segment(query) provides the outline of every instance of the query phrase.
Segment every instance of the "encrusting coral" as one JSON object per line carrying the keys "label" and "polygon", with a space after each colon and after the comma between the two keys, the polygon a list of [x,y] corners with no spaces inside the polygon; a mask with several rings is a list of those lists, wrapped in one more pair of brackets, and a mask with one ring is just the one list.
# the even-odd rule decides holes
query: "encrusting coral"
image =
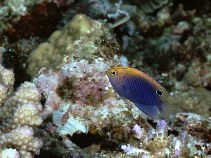
{"label": "encrusting coral", "polygon": [[[176,126],[180,125],[182,129],[188,131],[188,133],[192,134],[193,135],[197,138],[203,140],[205,140],[205,142],[211,142],[211,118],[209,117],[207,117],[193,113],[178,113],[177,112],[176,117],[174,124],[174,128],[179,128]],[[211,148],[211,146],[208,147]]]}
{"label": "encrusting coral", "polygon": [[44,114],[48,113],[49,114],[53,112],[53,122],[58,126],[58,130],[62,135],[65,134],[73,135],[75,132],[80,131],[84,133],[88,133],[89,132],[94,133],[102,131],[102,129],[107,128],[110,126],[114,126],[117,130],[121,131],[118,127],[119,125],[126,126],[128,122],[133,120],[134,116],[132,115],[138,115],[134,110],[132,114],[128,106],[113,93],[110,89],[110,84],[107,78],[104,73],[110,64],[105,62],[105,60],[101,58],[97,58],[92,62],[85,60],[81,60],[77,61],[72,59],[60,69],[60,71],[55,72],[51,72],[41,75],[34,81],[37,87],[45,94],[46,100]]}
{"label": "encrusting coral", "polygon": [[68,23],[60,30],[55,31],[50,37],[47,42],[40,44],[37,49],[34,50],[30,55],[28,61],[29,64],[28,69],[28,73],[32,75],[37,74],[40,69],[44,67],[50,68],[55,68],[61,64],[64,57],[69,54],[73,54],[78,57],[86,59],[90,59],[92,57],[110,56],[114,54],[118,54],[119,49],[118,44],[115,38],[110,34],[108,29],[101,23],[97,21],[91,19],[85,15],[81,14],[78,14]]}
{"label": "encrusting coral", "polygon": [[39,154],[40,149],[42,146],[42,141],[38,138],[34,136],[34,132],[33,128],[41,124],[43,120],[40,115],[42,108],[40,101],[41,97],[39,92],[33,83],[28,82],[24,82],[17,90],[18,91],[13,92],[14,76],[13,72],[9,69],[5,69],[1,64],[0,66],[0,121],[1,119],[0,128],[0,157],[3,158],[32,158],[34,154]]}

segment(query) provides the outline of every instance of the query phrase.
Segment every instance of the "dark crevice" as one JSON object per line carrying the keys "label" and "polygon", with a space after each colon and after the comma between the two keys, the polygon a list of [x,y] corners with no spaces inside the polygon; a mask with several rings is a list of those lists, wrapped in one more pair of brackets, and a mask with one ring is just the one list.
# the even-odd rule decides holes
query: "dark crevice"
{"label": "dark crevice", "polygon": [[103,150],[108,150],[112,151],[117,149],[119,148],[119,144],[116,143],[110,140],[108,140],[108,139],[97,134],[93,134],[87,133],[89,134],[75,134],[71,137],[69,137],[70,140],[78,146],[83,149],[84,148],[88,147],[94,144],[96,144],[100,145],[100,149]]}
{"label": "dark crevice", "polygon": [[102,137],[98,135],[91,134],[87,133],[89,134],[75,134],[71,137],[69,137],[71,141],[81,148],[83,148],[91,146],[93,144],[99,144],[103,141],[103,137]]}

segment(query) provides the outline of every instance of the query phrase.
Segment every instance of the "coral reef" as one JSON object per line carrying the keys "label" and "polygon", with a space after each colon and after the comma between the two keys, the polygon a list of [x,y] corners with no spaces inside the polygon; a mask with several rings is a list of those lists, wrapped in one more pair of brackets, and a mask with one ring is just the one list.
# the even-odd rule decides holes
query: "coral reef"
{"label": "coral reef", "polygon": [[138,7],[143,11],[146,13],[150,13],[155,11],[156,9],[160,8],[169,2],[169,0],[158,0],[160,1],[156,0],[143,0],[139,1],[133,0],[128,1],[130,2],[130,4],[136,5]]}
{"label": "coral reef", "polygon": [[211,87],[211,64],[209,63],[203,63],[202,65],[202,62],[195,60],[191,65],[188,70],[187,74],[186,75],[186,79],[188,83],[192,86],[197,87]]}
{"label": "coral reef", "polygon": [[3,0],[3,2],[1,2],[0,15],[0,30],[8,28],[10,26],[8,22],[12,19],[18,18],[22,15],[26,14],[29,7],[38,2],[40,1],[32,0]]}
{"label": "coral reef", "polygon": [[202,115],[198,115],[194,113],[178,113],[174,122],[174,128],[182,128],[180,129],[185,130],[192,135],[198,138],[198,139],[202,139],[209,143],[211,142],[211,118],[209,117],[203,117]]}
{"label": "coral reef", "polygon": [[167,124],[164,120],[160,120],[157,124],[156,129],[152,128],[147,130],[138,125],[134,125],[133,130],[135,133],[135,138],[136,138],[141,142],[137,143],[140,145],[139,146],[138,148],[130,144],[124,145],[121,146],[121,149],[128,155],[147,157],[154,157],[158,158],[169,157],[189,157],[200,156],[204,156],[208,153],[210,144],[199,140],[192,136],[186,131],[180,132],[181,133],[177,136],[176,136],[172,134],[168,134],[168,128]]}
{"label": "coral reef", "polygon": [[[52,122],[48,121],[49,124],[53,123],[56,127],[56,130],[63,139],[68,135],[69,136],[77,135],[81,133],[99,135],[107,139],[111,139],[116,143],[127,135],[130,130],[129,130],[128,126],[132,126],[132,122],[136,120],[142,120],[142,116],[136,108],[132,108],[125,103],[112,89],[105,72],[110,66],[120,64],[120,59],[118,55],[120,49],[112,34],[109,33],[108,29],[104,28],[101,23],[94,21],[83,15],[79,14],[74,17],[72,21],[63,28],[64,32],[70,32],[67,28],[71,27],[71,34],[59,35],[63,31],[56,31],[49,40],[54,45],[44,42],[34,51],[32,53],[29,59],[29,70],[31,71],[35,69],[38,70],[43,67],[39,63],[45,62],[41,56],[44,56],[47,61],[46,68],[41,69],[38,77],[33,80],[40,93],[42,94],[44,102],[44,109],[42,113],[42,118],[51,117],[52,115]],[[58,46],[58,41],[63,40],[63,49],[57,50]],[[50,50],[56,51],[61,54],[48,55],[53,52]],[[51,46],[51,50],[41,49],[42,46],[46,48]],[[73,39],[71,44],[64,39]],[[55,38],[58,35],[63,38]],[[95,26],[102,26],[98,28]],[[57,66],[51,66],[57,64]],[[116,133],[114,135],[110,133]]]}
{"label": "coral reef", "polygon": [[209,106],[208,106],[211,101],[210,94],[211,96],[211,92],[208,90],[204,88],[200,87],[195,87],[197,88],[189,88],[189,90],[186,90],[182,92],[174,92],[170,98],[171,105],[172,104],[175,106],[180,107],[180,111],[187,112],[191,112],[205,116],[210,116],[211,114],[211,110],[210,112],[211,107]]}
{"label": "coral reef", "polygon": [[[55,29],[56,31],[56,26],[59,21],[61,17],[61,11],[62,9],[57,7],[55,3],[51,2],[43,1],[38,2],[40,3],[33,4],[27,12],[18,19],[16,20],[9,21],[9,27],[3,30],[4,32],[7,36],[10,42],[13,42],[23,38],[37,37],[37,36],[41,38],[47,38]],[[21,4],[24,5],[24,3]]]}
{"label": "coral reef", "polygon": [[16,157],[27,158],[33,157],[34,154],[39,154],[40,149],[42,146],[42,141],[38,138],[34,136],[34,132],[33,128],[41,124],[43,120],[40,115],[42,108],[40,101],[41,97],[39,91],[36,89],[35,84],[28,82],[23,83],[18,89],[17,91],[13,92],[14,76],[13,72],[9,69],[5,69],[1,64],[0,66],[0,105],[1,103],[0,110],[0,121],[1,119],[0,128],[0,156],[3,158],[7,157],[8,158]]}
{"label": "coral reef", "polygon": [[121,125],[125,127],[127,122],[131,119],[131,122],[135,115],[139,115],[135,111],[131,111],[127,105],[116,96],[110,89],[110,84],[107,78],[104,73],[111,63],[106,62],[101,58],[96,58],[93,62],[89,62],[86,60],[79,60],[79,61],[71,59],[57,72],[53,72],[42,74],[34,81],[39,90],[44,94],[46,98],[45,109],[45,113],[51,113],[54,109],[53,116],[53,121],[58,127],[58,131],[62,134],[66,134],[73,135],[75,132],[80,131],[84,133],[92,133],[101,132],[110,126],[114,126],[118,133],[118,126]]}
{"label": "coral reef", "polygon": [[28,68],[28,73],[32,75],[37,74],[40,69],[44,67],[51,68],[55,68],[61,64],[63,59],[65,55],[72,54],[75,56],[86,59],[90,58],[99,57],[108,57],[114,54],[118,54],[119,50],[119,46],[115,38],[110,34],[108,29],[101,23],[93,20],[86,16],[82,14],[78,14],[67,24],[63,28],[61,31],[55,31],[51,36],[48,41],[43,43],[39,45],[37,49],[32,52],[28,60],[29,65]]}
{"label": "coral reef", "polygon": [[[132,156],[145,158],[150,157],[160,158],[167,157],[210,157],[211,109],[211,91],[211,47],[210,43],[211,35],[211,2],[204,0],[193,0],[193,2],[178,0],[114,0],[41,0],[37,1],[21,0],[3,0],[0,4],[0,51],[1,55],[0,78],[0,158],[17,157],[29,158],[34,156],[38,158],[49,157],[118,157],[127,158]],[[105,74],[105,70],[114,65],[123,65],[137,68],[150,75],[169,91],[170,95],[168,103],[180,108],[180,112],[167,123],[163,120],[150,120],[133,105],[116,94],[110,84]]]}
{"label": "coral reef", "polygon": [[[167,156],[172,157],[200,155],[205,156],[208,152],[206,143],[203,137],[186,134],[186,132],[177,131],[171,126],[167,126],[166,122],[158,122],[157,129],[152,128],[147,123],[143,121],[144,115],[139,113],[136,108],[131,108],[114,93],[104,72],[108,68],[112,65],[117,65],[124,61],[117,55],[113,55],[119,53],[120,49],[114,37],[110,34],[108,29],[101,23],[91,19],[82,14],[77,15],[59,31],[54,32],[48,40],[40,45],[31,54],[28,61],[29,64],[28,71],[33,77],[39,70],[39,76],[33,81],[43,96],[44,101],[44,109],[42,113],[43,118],[49,117],[53,120],[47,122],[52,126],[50,131],[52,139],[46,139],[46,141],[55,142],[55,134],[57,133],[63,138],[63,142],[68,149],[68,155],[83,155],[83,151],[87,154],[87,151],[80,148],[81,144],[76,141],[71,141],[75,137],[82,137],[83,133],[88,137],[91,135],[98,136],[102,139],[107,140],[108,138],[112,140],[112,144],[118,144],[128,137],[129,141],[133,139],[129,135],[131,131],[130,127],[136,122],[140,122],[142,128],[140,128],[144,136],[140,137],[142,145],[141,149],[128,146],[121,146],[127,154],[133,154],[134,151],[143,156],[148,156],[163,157]],[[171,28],[171,31],[176,34],[169,39],[169,32],[164,30],[164,35],[159,38],[152,40],[147,46],[146,52],[151,48],[158,52],[147,56],[147,53],[143,55],[145,62],[156,61],[159,69],[167,71],[180,61],[176,58],[173,62],[168,60],[169,51],[175,54],[179,41],[183,38],[179,34],[185,34],[189,32],[190,26],[185,22],[175,25],[175,29]],[[170,102],[176,106],[184,104],[185,99],[186,103],[182,111],[188,111],[199,112],[201,106],[206,107],[199,113],[201,114],[209,109],[206,102],[209,102],[209,96],[204,100],[204,96],[208,96],[210,92],[202,89],[203,93],[202,98],[198,97],[198,101],[190,97],[202,93],[198,89],[185,93],[174,93],[173,98]],[[174,74],[180,74],[179,80],[184,77],[184,73],[188,68],[181,69],[185,63],[181,63],[175,71],[170,76]],[[179,51],[184,61],[195,57],[197,53],[190,56]],[[99,143],[96,147],[101,148],[103,145]],[[98,154],[102,154],[102,150],[97,150]],[[93,150],[91,145],[86,150]],[[62,147],[61,154],[65,151],[64,147]],[[164,153],[159,151],[165,147]],[[179,132],[179,135],[169,133]],[[44,150],[49,150],[46,145]],[[150,29],[143,33],[147,34]],[[127,156],[116,154],[122,157]],[[46,130],[45,134],[50,132]],[[161,130],[161,126],[165,126]],[[191,130],[187,130],[191,134]],[[154,144],[153,140],[157,141]],[[169,61],[168,63],[162,61]],[[168,129],[174,129],[173,131]]]}

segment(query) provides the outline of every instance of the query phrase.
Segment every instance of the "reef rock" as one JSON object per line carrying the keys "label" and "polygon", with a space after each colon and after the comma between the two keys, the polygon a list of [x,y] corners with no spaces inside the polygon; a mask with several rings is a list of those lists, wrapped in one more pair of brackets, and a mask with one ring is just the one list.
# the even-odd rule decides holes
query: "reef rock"
{"label": "reef rock", "polygon": [[55,68],[61,64],[64,56],[69,55],[81,58],[88,59],[93,59],[96,57],[100,57],[109,58],[115,54],[119,54],[120,48],[116,40],[112,34],[110,34],[108,29],[101,23],[97,21],[91,19],[85,15],[81,14],[78,14],[68,23],[60,30],[54,32],[50,37],[47,42],[40,44],[37,49],[34,50],[30,55],[28,62],[29,66],[28,67],[28,73],[32,75],[37,74],[40,69],[44,67],[51,68]]}
{"label": "reef rock", "polygon": [[28,72],[34,75],[41,68],[39,76],[34,79],[34,83],[43,97],[44,102],[44,109],[42,113],[42,117],[45,118],[52,115],[52,122],[56,127],[56,131],[63,137],[76,135],[80,133],[99,135],[106,138],[111,137],[115,141],[125,138],[130,131],[129,127],[133,125],[136,120],[143,120],[141,116],[145,117],[136,107],[132,108],[121,99],[113,90],[105,73],[108,68],[114,65],[120,65],[120,56],[116,55],[120,53],[120,48],[114,37],[109,31],[109,30],[100,23],[89,18],[84,15],[80,14],[74,17],[61,31],[57,31],[49,38],[48,42],[43,43],[34,51],[32,53],[29,59],[29,65]]}

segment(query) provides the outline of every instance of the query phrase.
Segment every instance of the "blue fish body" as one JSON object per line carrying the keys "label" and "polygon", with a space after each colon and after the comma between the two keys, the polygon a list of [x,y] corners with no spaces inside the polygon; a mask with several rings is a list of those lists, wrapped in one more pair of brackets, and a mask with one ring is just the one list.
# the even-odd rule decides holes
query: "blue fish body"
{"label": "blue fish body", "polygon": [[[166,91],[163,87],[150,77],[142,72],[139,71],[135,69],[127,67],[112,67],[107,71],[107,75],[109,78],[109,80],[112,85],[114,89],[119,95],[120,96],[134,103],[140,110],[153,119],[156,118],[162,114],[164,118],[168,115],[168,110],[167,106],[164,101],[167,95]],[[116,74],[111,75],[114,71]]]}

